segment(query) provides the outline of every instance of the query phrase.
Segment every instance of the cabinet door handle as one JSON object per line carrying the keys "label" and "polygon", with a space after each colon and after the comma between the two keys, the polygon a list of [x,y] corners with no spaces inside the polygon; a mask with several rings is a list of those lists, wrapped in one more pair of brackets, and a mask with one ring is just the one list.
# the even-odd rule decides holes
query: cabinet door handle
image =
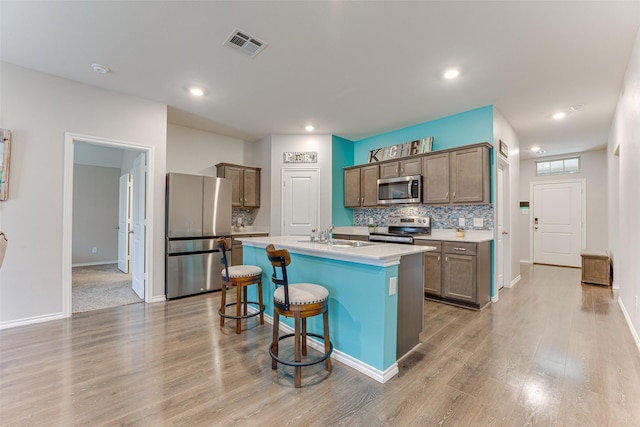
{"label": "cabinet door handle", "polygon": [[438,256],[437,260],[439,264],[441,261],[441,256]]}
{"label": "cabinet door handle", "polygon": [[448,262],[448,257],[445,257],[445,262]]}
{"label": "cabinet door handle", "polygon": [[446,198],[450,197],[449,196],[449,192],[447,190],[445,197]]}
{"label": "cabinet door handle", "polygon": [[467,249],[465,248],[455,247],[454,250],[459,251],[467,251]]}

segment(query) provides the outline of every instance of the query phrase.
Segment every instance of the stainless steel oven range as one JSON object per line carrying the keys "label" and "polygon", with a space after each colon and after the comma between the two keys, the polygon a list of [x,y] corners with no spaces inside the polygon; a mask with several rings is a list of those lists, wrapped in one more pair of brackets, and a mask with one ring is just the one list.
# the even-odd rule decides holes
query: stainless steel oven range
{"label": "stainless steel oven range", "polygon": [[431,235],[430,217],[406,216],[408,217],[389,217],[387,220],[388,231],[385,233],[374,232],[369,235],[369,240],[374,241],[391,243],[414,244],[414,236],[423,235]]}

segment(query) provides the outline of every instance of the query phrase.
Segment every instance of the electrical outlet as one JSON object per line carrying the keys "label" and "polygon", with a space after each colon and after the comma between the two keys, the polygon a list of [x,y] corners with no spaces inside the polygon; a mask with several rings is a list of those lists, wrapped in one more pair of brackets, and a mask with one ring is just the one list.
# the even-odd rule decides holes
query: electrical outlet
{"label": "electrical outlet", "polygon": [[94,255],[95,254],[97,253],[97,248],[95,247],[93,247],[91,251]]}
{"label": "electrical outlet", "polygon": [[391,277],[390,280],[389,295],[391,296],[396,294],[397,278],[395,277]]}
{"label": "electrical outlet", "polygon": [[483,218],[473,218],[473,226],[476,227],[483,227]]}
{"label": "electrical outlet", "polygon": [[458,223],[459,227],[465,227],[465,218],[459,218],[459,222]]}

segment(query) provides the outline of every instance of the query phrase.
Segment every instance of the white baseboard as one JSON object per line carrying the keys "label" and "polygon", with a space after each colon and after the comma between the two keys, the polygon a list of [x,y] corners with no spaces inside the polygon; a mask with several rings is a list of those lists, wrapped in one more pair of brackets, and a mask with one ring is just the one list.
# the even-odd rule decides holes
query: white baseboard
{"label": "white baseboard", "polygon": [[35,316],[30,318],[26,318],[13,321],[4,322],[0,323],[0,330],[5,329],[22,326],[29,325],[46,322],[53,320],[58,320],[64,318],[62,312],[57,313],[39,316]]}
{"label": "white baseboard", "polygon": [[520,263],[525,264],[531,264],[533,263],[529,260],[522,260],[521,258]]}
{"label": "white baseboard", "polygon": [[[393,363],[390,367],[383,371],[375,368],[353,357],[334,348],[331,358],[344,364],[360,372],[381,383],[384,383],[398,374],[399,371],[397,362]],[[324,352],[324,343],[314,338],[308,337],[308,346],[320,352]],[[294,329],[288,325],[280,322],[280,330],[285,333],[293,333]],[[264,316],[265,322],[272,325],[273,323],[273,318],[265,313]],[[249,306],[248,311],[253,314],[258,311],[257,308]]]}
{"label": "white baseboard", "polygon": [[627,322],[629,328],[634,339],[636,345],[639,351],[640,351],[640,337],[635,329],[630,316],[629,315],[620,297],[618,297],[618,302],[620,307]]}
{"label": "white baseboard", "polygon": [[496,295],[491,298],[492,303],[495,303],[499,301],[499,294]]}
{"label": "white baseboard", "polygon": [[165,295],[159,295],[161,296],[156,296],[149,299],[148,303],[164,302],[167,300]]}
{"label": "white baseboard", "polygon": [[113,261],[104,261],[96,262],[80,263],[76,263],[72,264],[72,267],[92,266],[99,265],[117,264],[119,262],[117,260]]}
{"label": "white baseboard", "polygon": [[517,277],[512,280],[509,284],[505,285],[505,287],[509,288],[513,288],[521,279],[521,275],[518,275]]}
{"label": "white baseboard", "polygon": [[612,289],[614,290],[618,290],[620,289],[620,285],[619,283],[613,282],[612,285]]}

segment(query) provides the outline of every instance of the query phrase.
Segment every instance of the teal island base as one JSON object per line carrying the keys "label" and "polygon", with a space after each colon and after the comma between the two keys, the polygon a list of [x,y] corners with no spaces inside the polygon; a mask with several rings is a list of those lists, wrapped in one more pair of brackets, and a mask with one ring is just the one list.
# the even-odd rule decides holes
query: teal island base
{"label": "teal island base", "polygon": [[[326,287],[330,292],[329,307],[330,338],[334,346],[333,358],[383,383],[398,373],[398,360],[418,345],[423,322],[423,253],[431,247],[389,244],[382,243],[365,247],[349,248],[335,248],[330,245],[298,241],[291,237],[263,237],[243,239],[243,263],[260,266],[263,271],[263,294],[266,318],[271,321],[273,313],[273,294],[275,287],[271,280],[272,268],[266,256],[265,247],[271,242],[278,248],[287,248],[291,256],[291,264],[287,270],[290,283],[315,283]],[[318,333],[322,331],[321,316],[308,319],[308,332]],[[281,318],[281,329],[287,333],[294,331],[292,319]],[[322,352],[322,343],[310,339],[309,345]],[[249,289],[249,300],[257,298],[255,286]]]}

